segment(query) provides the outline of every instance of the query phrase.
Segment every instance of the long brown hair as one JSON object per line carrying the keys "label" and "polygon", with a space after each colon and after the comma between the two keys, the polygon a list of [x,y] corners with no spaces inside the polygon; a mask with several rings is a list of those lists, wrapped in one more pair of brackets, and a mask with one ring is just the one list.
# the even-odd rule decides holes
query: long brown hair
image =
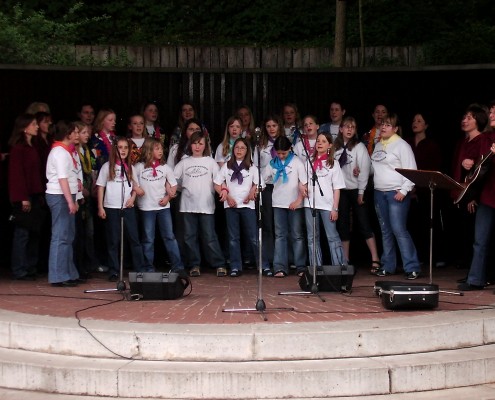
{"label": "long brown hair", "polygon": [[[322,132],[317,134],[317,140],[319,136],[323,135],[332,146],[329,150],[328,155],[326,162],[326,165],[330,167],[331,168],[333,168],[334,164],[334,157],[335,149],[333,145],[333,143],[332,136],[330,132]],[[316,159],[317,155],[316,144],[315,146],[314,154],[313,158]]]}
{"label": "long brown hair", "polygon": [[251,148],[250,144],[248,139],[246,138],[239,137],[234,143],[232,147],[231,156],[231,157],[227,163],[227,168],[232,169],[234,164],[237,162],[234,152],[234,149],[237,144],[237,143],[241,142],[245,144],[247,148],[247,151],[243,161],[246,170],[249,170],[250,166],[252,165]]}
{"label": "long brown hair", "polygon": [[120,159],[117,153],[118,151],[118,144],[121,142],[126,142],[128,146],[128,153],[126,158],[122,161],[126,163],[129,167],[127,171],[129,183],[133,179],[132,175],[131,158],[131,144],[127,138],[123,137],[117,137],[114,143],[116,144],[112,147],[109,159],[109,180],[115,180],[115,167],[117,160],[121,160]]}
{"label": "long brown hair", "polygon": [[20,115],[16,118],[13,130],[10,138],[8,144],[9,146],[13,146],[19,143],[27,143],[25,129],[36,119],[34,114],[25,113]]}
{"label": "long brown hair", "polygon": [[[151,163],[154,161],[153,154],[155,146],[160,146],[163,150],[163,146],[162,142],[158,139],[149,137],[150,138],[146,138],[141,149],[141,160],[146,168],[151,167]],[[160,165],[165,165],[164,155],[163,151],[162,158],[158,161],[160,161]]]}
{"label": "long brown hair", "polygon": [[340,124],[338,136],[336,138],[334,144],[335,151],[340,149],[344,147],[344,141],[342,132],[340,131],[345,125],[350,123],[355,125],[355,135],[349,140],[347,144],[347,148],[350,152],[359,142],[357,131],[357,123],[354,117],[350,116],[345,116],[342,120],[341,124]]}

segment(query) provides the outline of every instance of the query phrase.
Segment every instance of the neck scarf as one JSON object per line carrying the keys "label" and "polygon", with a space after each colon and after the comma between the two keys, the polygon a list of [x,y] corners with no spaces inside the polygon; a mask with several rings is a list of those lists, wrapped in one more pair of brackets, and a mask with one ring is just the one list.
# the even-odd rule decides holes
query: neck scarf
{"label": "neck scarf", "polygon": [[243,184],[243,180],[242,169],[246,169],[246,165],[243,160],[240,164],[236,161],[235,161],[232,166],[233,173],[231,178],[231,182],[235,181],[237,179],[239,185]]}
{"label": "neck scarf", "polygon": [[[121,162],[119,158],[117,161],[116,159],[116,165],[121,166],[121,177],[125,176],[124,175],[124,169],[128,174],[129,168],[126,162],[125,161]],[[122,167],[123,164],[123,169]]]}
{"label": "neck scarf", "polygon": [[277,155],[277,153],[274,147],[273,146],[275,139],[270,136],[268,136],[268,140],[272,145],[271,149],[270,150],[270,154],[272,159],[276,157]]}
{"label": "neck scarf", "polygon": [[70,155],[73,163],[74,168],[77,169],[77,162],[75,158],[74,159],[74,154],[70,147],[64,143],[59,141],[57,141],[53,143],[52,148],[61,147],[65,149]]}
{"label": "neck scarf", "polygon": [[109,155],[111,153],[112,145],[110,139],[113,139],[113,136],[110,132],[110,135],[109,135],[105,132],[103,130],[99,132],[99,135],[104,143],[107,149]]}
{"label": "neck scarf", "polygon": [[397,134],[393,134],[390,138],[386,139],[382,138],[381,137],[380,142],[382,145],[384,150],[386,150],[387,146],[392,143],[399,139],[401,137]]}
{"label": "neck scarf", "polygon": [[155,177],[157,176],[157,172],[156,169],[159,165],[160,167],[160,160],[156,160],[151,163],[152,170],[153,168],[152,176]]}
{"label": "neck scarf", "polygon": [[341,168],[346,164],[348,158],[347,149],[347,144],[345,144],[343,148],[343,152],[342,153],[339,160],[339,164]]}
{"label": "neck scarf", "polygon": [[83,171],[86,175],[90,174],[92,170],[91,157],[90,152],[86,145],[80,145],[79,148],[79,153],[82,167]]}
{"label": "neck scarf", "polygon": [[324,165],[323,161],[325,164],[328,159],[328,154],[326,153],[321,156],[317,156],[315,157],[314,166],[314,170],[323,169]]}
{"label": "neck scarf", "polygon": [[303,143],[306,150],[310,158],[314,152],[314,150],[315,146],[311,146],[310,141],[307,135],[303,135]]}
{"label": "neck scarf", "polygon": [[285,168],[291,161],[294,156],[294,153],[290,152],[287,157],[282,163],[282,161],[278,156],[271,160],[270,164],[273,168],[277,170],[277,171],[273,180],[273,184],[274,182],[275,184],[280,177],[281,174],[282,176],[282,180],[283,184],[288,182],[288,177]]}
{"label": "neck scarf", "polygon": [[376,133],[377,135],[377,129],[375,125],[370,131],[369,134],[369,141],[367,146],[368,152],[371,155],[373,152],[374,147],[375,143],[381,139],[380,135],[379,134],[375,141],[375,139]]}
{"label": "neck scarf", "polygon": [[295,145],[297,142],[297,141],[301,135],[301,134],[298,128],[296,127],[294,131],[293,136],[292,145],[295,146]]}

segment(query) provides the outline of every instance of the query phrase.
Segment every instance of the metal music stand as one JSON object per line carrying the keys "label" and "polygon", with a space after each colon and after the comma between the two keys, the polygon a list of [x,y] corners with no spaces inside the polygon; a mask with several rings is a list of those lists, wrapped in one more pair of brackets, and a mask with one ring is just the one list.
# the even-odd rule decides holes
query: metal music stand
{"label": "metal music stand", "polygon": [[[429,259],[429,267],[430,279],[429,283],[432,284],[433,262],[433,229],[434,207],[434,189],[457,190],[462,190],[463,186],[450,177],[438,171],[408,169],[396,168],[396,171],[411,181],[418,187],[428,187],[430,190],[430,236]],[[439,291],[441,292],[450,294],[463,295],[463,293],[446,291]]]}

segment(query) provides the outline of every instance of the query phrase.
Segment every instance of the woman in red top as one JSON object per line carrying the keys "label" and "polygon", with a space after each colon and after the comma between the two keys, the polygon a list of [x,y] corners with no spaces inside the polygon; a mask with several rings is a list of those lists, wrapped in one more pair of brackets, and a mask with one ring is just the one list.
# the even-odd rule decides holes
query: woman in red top
{"label": "woman in red top", "polygon": [[12,249],[11,266],[13,279],[20,280],[36,280],[36,268],[38,260],[40,233],[39,229],[42,225],[42,211],[44,184],[42,179],[40,158],[37,150],[33,145],[33,138],[38,134],[38,124],[34,115],[30,114],[23,114],[16,118],[15,125],[9,143],[11,147],[9,163],[9,195],[12,205],[15,224]]}

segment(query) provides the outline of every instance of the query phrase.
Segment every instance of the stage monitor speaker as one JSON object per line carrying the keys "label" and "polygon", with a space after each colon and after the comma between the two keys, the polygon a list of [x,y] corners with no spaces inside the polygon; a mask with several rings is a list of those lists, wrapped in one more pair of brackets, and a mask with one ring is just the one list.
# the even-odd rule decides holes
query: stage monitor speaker
{"label": "stage monitor speaker", "polygon": [[[316,283],[319,291],[350,292],[352,288],[353,280],[355,273],[354,265],[325,265],[317,268],[316,277]],[[300,288],[304,291],[310,291],[312,287],[313,283],[312,267],[309,267],[307,272],[305,272],[299,281]]]}
{"label": "stage monitor speaker", "polygon": [[129,272],[129,278],[130,290],[132,295],[144,300],[165,300],[176,299],[183,296],[184,290],[188,287],[190,282],[188,278],[180,278],[178,273],[144,272]]}

